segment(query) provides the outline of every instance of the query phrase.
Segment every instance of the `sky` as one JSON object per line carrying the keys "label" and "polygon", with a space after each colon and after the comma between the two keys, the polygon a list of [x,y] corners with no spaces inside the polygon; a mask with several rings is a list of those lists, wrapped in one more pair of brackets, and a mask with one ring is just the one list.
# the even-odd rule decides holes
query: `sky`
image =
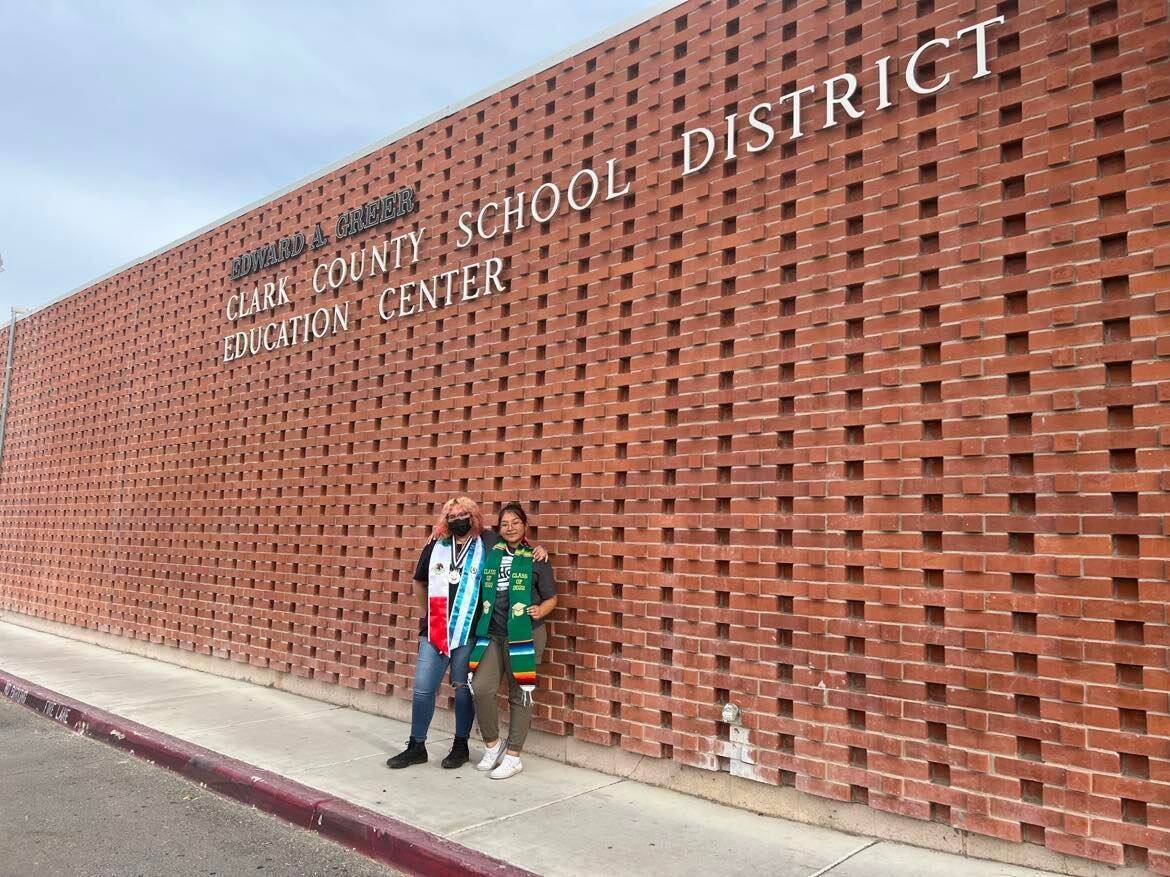
{"label": "sky", "polygon": [[651,6],[650,0],[435,0],[431,2],[219,2],[190,0],[180,3],[77,0],[0,1],[0,78],[5,84],[0,113],[0,324],[7,323],[12,307],[38,308],[121,266],[351,154],[409,124],[496,83]]}

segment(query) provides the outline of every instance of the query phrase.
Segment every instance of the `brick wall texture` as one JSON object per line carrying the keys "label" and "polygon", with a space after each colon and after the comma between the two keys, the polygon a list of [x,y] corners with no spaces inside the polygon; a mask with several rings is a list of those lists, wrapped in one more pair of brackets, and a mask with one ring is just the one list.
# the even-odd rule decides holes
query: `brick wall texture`
{"label": "brick wall texture", "polygon": [[[528,503],[563,589],[536,703],[541,730],[1104,862],[1170,872],[1170,770],[1167,661],[1170,584],[1170,32],[1166,3],[1149,0],[920,0],[720,0],[679,6],[19,322],[0,493],[0,607],[396,698],[409,698],[418,625],[410,574],[439,503],[466,492],[492,511],[505,499]],[[823,129],[824,90],[809,98],[804,135],[682,176],[681,134],[845,71],[857,72],[866,115]],[[627,194],[458,249],[458,213],[614,158]],[[227,296],[286,275],[292,298],[270,320],[350,301],[348,330],[292,347],[223,362]],[[415,214],[231,282],[231,258],[405,186],[417,189]],[[494,257],[505,266],[508,291],[388,321],[377,310],[383,287]],[[887,54],[896,72],[920,43],[998,15],[1006,21],[987,31],[989,75],[975,79],[973,37],[931,50],[923,82],[954,74],[946,89],[921,97],[895,76],[889,109],[877,110],[873,65]],[[417,265],[314,294],[315,265],[421,226],[429,231]],[[720,721],[726,701],[742,708],[742,728]]]}

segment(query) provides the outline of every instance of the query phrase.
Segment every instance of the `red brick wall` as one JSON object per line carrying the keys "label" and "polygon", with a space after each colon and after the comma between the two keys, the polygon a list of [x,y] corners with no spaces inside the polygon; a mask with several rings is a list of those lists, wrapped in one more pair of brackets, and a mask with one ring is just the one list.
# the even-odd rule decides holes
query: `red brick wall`
{"label": "red brick wall", "polygon": [[[538,701],[539,726],[548,731],[1091,858],[1170,870],[1166,599],[1170,598],[1170,338],[1170,32],[1164,3],[1141,0],[1020,2],[744,2],[687,3],[20,322],[1,487],[0,607],[396,697],[408,696],[416,644],[409,576],[437,502],[466,491],[489,507],[517,497],[531,506],[564,588]],[[901,82],[891,107],[681,178],[678,133],[807,83],[912,52],[921,41],[999,14],[1007,21],[991,32],[990,76],[970,80],[971,53],[938,52],[936,75],[968,73],[921,103]],[[298,347],[222,363],[226,296],[252,284],[227,281],[231,257],[409,184],[421,203],[408,225],[390,225],[263,273],[289,276],[294,300],[279,316],[350,300],[350,330]],[[415,278],[495,255],[508,261],[508,293],[387,323],[376,310],[383,281],[312,295],[314,265],[419,224],[434,232]],[[632,193],[467,251],[454,248],[457,213],[495,195],[567,179],[591,157],[617,157]],[[725,700],[742,707],[745,732],[719,723]]]}

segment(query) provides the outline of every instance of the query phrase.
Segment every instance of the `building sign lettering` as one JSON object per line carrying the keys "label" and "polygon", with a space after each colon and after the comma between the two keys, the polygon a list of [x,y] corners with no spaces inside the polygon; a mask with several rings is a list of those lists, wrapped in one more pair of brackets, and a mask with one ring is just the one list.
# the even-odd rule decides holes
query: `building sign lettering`
{"label": "building sign lettering", "polygon": [[[314,296],[366,280],[378,283],[377,310],[384,321],[404,318],[509,291],[505,260],[495,257],[474,261],[423,277],[414,277],[414,266],[421,260],[425,242],[437,237],[419,226],[317,264],[310,275]],[[858,76],[845,71],[815,84],[792,88],[775,100],[758,102],[745,112],[729,112],[718,125],[698,125],[682,131],[674,172],[679,177],[691,176],[712,165],[766,150],[774,144],[780,130],[788,130],[788,141],[801,138],[814,128],[821,130],[864,117]],[[589,159],[565,181],[546,181],[532,189],[480,203],[460,212],[451,231],[456,252],[535,225],[545,225],[561,214],[585,211],[631,192],[634,171],[620,169],[617,158],[604,158],[599,162]],[[304,343],[348,329],[350,301],[346,301],[246,329],[239,328],[224,337],[224,362]],[[937,93],[952,83],[953,73],[935,76],[932,63],[945,51],[973,50],[974,60],[968,81],[988,76],[988,29],[1006,22],[1002,15],[956,29],[951,36],[928,38],[900,63],[901,79],[912,94],[924,96]],[[335,239],[342,240],[415,213],[419,204],[414,188],[404,187],[339,214],[332,228]],[[224,314],[230,324],[292,303],[287,275],[229,296]],[[300,255],[306,248],[306,234],[298,232],[233,258],[229,278],[235,281]],[[876,111],[894,106],[892,57],[884,56],[873,64],[870,87],[876,87]],[[311,249],[315,251],[331,243],[320,222],[312,231]],[[823,98],[823,114],[813,118],[809,107],[816,98]],[[411,276],[395,280],[395,272],[409,270]]]}

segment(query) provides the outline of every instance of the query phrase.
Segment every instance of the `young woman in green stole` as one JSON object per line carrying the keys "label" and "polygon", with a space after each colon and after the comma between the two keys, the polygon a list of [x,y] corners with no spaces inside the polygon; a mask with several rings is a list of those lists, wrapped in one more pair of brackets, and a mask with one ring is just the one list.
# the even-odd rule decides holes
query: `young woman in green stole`
{"label": "young woman in green stole", "polygon": [[[502,539],[487,552],[481,576],[482,595],[475,642],[469,661],[471,685],[486,752],[476,769],[489,772],[492,779],[507,779],[524,769],[519,757],[530,726],[537,665],[548,639],[543,620],[555,609],[557,598],[551,565],[536,560],[527,539],[527,514],[519,504],[509,503],[501,511],[497,528]],[[500,738],[497,694],[502,678],[508,678],[510,719],[507,741]]]}

